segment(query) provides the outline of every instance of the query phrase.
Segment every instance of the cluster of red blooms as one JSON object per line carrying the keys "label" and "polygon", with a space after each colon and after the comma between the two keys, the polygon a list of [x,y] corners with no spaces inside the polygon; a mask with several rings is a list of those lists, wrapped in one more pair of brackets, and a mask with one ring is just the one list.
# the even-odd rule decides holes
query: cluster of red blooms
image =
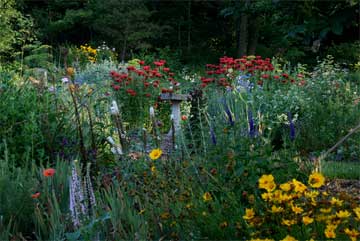
{"label": "cluster of red blooms", "polygon": [[[285,73],[280,76],[278,75],[272,75],[272,71],[275,69],[271,62],[270,58],[261,59],[263,58],[260,56],[243,56],[240,58],[235,59],[231,57],[225,56],[219,59],[219,64],[206,64],[206,71],[207,77],[201,77],[201,87],[206,87],[209,83],[214,83],[220,86],[228,87],[232,87],[232,82],[239,73],[240,70],[242,75],[249,74],[254,76],[255,75],[259,76],[259,80],[257,82],[258,85],[263,85],[264,80],[273,78],[273,79],[282,81],[284,83],[290,82],[295,84],[296,80],[289,77],[289,75]],[[304,76],[300,74],[297,76],[299,79],[299,85],[304,85],[305,81],[302,79]]]}
{"label": "cluster of red blooms", "polygon": [[[165,68],[166,60],[153,61],[154,66],[153,68],[149,65],[145,65],[145,61],[141,60],[137,63],[139,63],[140,67],[130,66],[127,67],[127,73],[119,73],[115,71],[111,71],[110,75],[114,81],[111,85],[114,91],[118,91],[122,90],[126,93],[131,96],[138,96],[140,91],[145,97],[151,97],[153,92],[158,93],[161,91],[163,93],[172,93],[179,83],[173,78],[175,74],[172,72],[170,72],[170,68],[166,67]],[[168,85],[174,86],[174,88],[165,88],[160,86],[165,82]]]}

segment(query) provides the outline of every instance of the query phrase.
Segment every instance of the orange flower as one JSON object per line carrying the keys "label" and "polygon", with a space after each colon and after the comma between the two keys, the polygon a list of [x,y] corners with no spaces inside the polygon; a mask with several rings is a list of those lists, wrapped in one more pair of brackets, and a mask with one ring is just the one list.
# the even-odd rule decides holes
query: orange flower
{"label": "orange flower", "polygon": [[47,168],[49,169],[45,169],[43,172],[43,175],[46,177],[50,177],[54,175],[55,173],[55,169],[51,168]]}
{"label": "orange flower", "polygon": [[189,118],[185,115],[182,115],[181,118],[184,122],[185,121]]}
{"label": "orange flower", "polygon": [[35,199],[39,198],[40,194],[40,192],[38,192],[36,193],[31,195],[31,198]]}

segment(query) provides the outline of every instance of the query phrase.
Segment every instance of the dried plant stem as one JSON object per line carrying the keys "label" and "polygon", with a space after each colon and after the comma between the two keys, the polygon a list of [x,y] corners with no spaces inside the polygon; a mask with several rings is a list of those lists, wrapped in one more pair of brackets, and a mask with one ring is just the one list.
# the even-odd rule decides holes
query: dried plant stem
{"label": "dried plant stem", "polygon": [[114,115],[114,120],[117,130],[118,133],[121,146],[122,149],[124,150],[126,147],[126,141],[124,137],[123,123],[122,122],[121,117],[118,113],[117,115]]}
{"label": "dried plant stem", "polygon": [[84,144],[83,133],[81,126],[80,116],[79,111],[77,106],[77,102],[74,93],[73,93],[74,91],[70,84],[69,89],[72,99],[74,105],[76,122],[77,124],[78,131],[80,143],[80,151],[82,158],[83,163],[86,163],[87,161],[87,156],[85,146]]}
{"label": "dried plant stem", "polygon": [[328,155],[336,149],[346,140],[353,134],[360,129],[360,122],[355,128],[351,129],[350,130],[347,135],[346,135],[342,138],[333,146],[324,153],[319,156],[316,160],[315,166],[315,170],[321,172],[321,161],[325,159]]}

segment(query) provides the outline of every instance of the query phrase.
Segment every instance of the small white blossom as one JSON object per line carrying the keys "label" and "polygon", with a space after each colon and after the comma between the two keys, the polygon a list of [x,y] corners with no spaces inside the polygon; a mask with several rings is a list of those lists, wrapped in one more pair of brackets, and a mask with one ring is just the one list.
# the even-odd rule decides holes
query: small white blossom
{"label": "small white blossom", "polygon": [[112,101],[112,106],[111,104],[110,111],[111,115],[118,115],[119,113],[119,109],[117,104],[116,101]]}
{"label": "small white blossom", "polygon": [[156,117],[155,116],[155,112],[153,107],[151,106],[149,110],[150,116],[152,118]]}

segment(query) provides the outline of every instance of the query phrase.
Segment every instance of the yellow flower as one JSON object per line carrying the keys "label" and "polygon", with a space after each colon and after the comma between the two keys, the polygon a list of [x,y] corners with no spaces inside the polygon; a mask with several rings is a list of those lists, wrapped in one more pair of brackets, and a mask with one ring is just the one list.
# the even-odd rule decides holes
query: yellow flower
{"label": "yellow flower", "polygon": [[271,200],[272,196],[272,194],[270,193],[263,193],[261,194],[262,200],[263,198],[266,202],[267,201]]}
{"label": "yellow flower", "polygon": [[337,212],[336,215],[338,218],[347,218],[352,215],[351,214],[351,213],[346,210],[341,210]]}
{"label": "yellow flower", "polygon": [[150,170],[152,171],[150,172],[156,172],[156,167],[154,166],[152,166]]}
{"label": "yellow flower", "polygon": [[145,212],[145,209],[143,209],[139,211],[138,214],[141,215]]}
{"label": "yellow flower", "polygon": [[327,239],[328,238],[336,238],[336,235],[335,230],[337,227],[336,225],[328,224],[326,227],[325,231],[324,232],[324,233]]}
{"label": "yellow flower", "polygon": [[288,226],[290,226],[296,224],[296,220],[292,220],[282,219],[282,224]]}
{"label": "yellow flower", "polygon": [[354,240],[355,241],[357,240],[357,238],[360,234],[356,229],[349,230],[351,229],[347,228],[343,231],[345,231],[345,235],[346,233],[352,241]]}
{"label": "yellow flower", "polygon": [[271,209],[271,212],[274,213],[278,213],[283,211],[284,209],[282,207],[278,207],[274,205],[273,205]]}
{"label": "yellow flower", "polygon": [[276,185],[274,181],[274,177],[270,174],[271,175],[262,175],[260,179],[259,180],[259,188],[264,189],[265,189],[269,192],[273,191],[276,187]]}
{"label": "yellow flower", "polygon": [[160,149],[154,149],[150,152],[149,157],[153,160],[155,160],[159,158],[162,154],[162,150]]}
{"label": "yellow flower", "polygon": [[288,235],[283,239],[280,241],[297,241],[295,238],[289,235]]}
{"label": "yellow flower", "polygon": [[335,234],[334,230],[325,229],[324,233],[327,239],[328,238],[336,238],[336,232]]}
{"label": "yellow flower", "polygon": [[252,209],[254,208],[248,209],[246,207],[246,212],[244,216],[243,215],[243,219],[248,220],[250,220],[254,218],[255,214],[254,210]]}
{"label": "yellow flower", "polygon": [[224,228],[228,227],[228,223],[229,222],[225,221],[221,223],[220,222],[219,227],[223,229]]}
{"label": "yellow flower", "polygon": [[301,182],[295,179],[294,180],[293,178],[292,183],[294,187],[295,192],[302,193],[307,189],[306,185],[305,185]]}
{"label": "yellow flower", "polygon": [[280,189],[284,191],[290,191],[291,189],[291,185],[288,181],[288,183],[284,183],[280,185]]}
{"label": "yellow flower", "polygon": [[314,219],[309,217],[310,216],[304,216],[302,219],[303,223],[306,225],[313,223]]}
{"label": "yellow flower", "polygon": [[343,203],[344,202],[334,197],[333,196],[330,202],[332,205],[342,206]]}
{"label": "yellow flower", "polygon": [[295,205],[295,206],[292,205],[291,207],[293,212],[297,214],[299,214],[303,212],[304,210],[300,207]]}
{"label": "yellow flower", "polygon": [[171,216],[169,212],[165,212],[160,215],[161,219],[167,219],[171,217],[169,216]]}
{"label": "yellow flower", "polygon": [[203,197],[204,202],[207,202],[212,200],[212,197],[210,193],[209,192],[205,192],[202,197]]}
{"label": "yellow flower", "polygon": [[315,172],[313,173],[309,176],[308,183],[311,187],[315,188],[319,188],[324,185],[325,181],[325,178],[321,173]]}
{"label": "yellow flower", "polygon": [[358,208],[354,208],[353,210],[358,220],[359,218],[360,220],[360,207],[356,207]]}
{"label": "yellow flower", "polygon": [[317,197],[319,194],[319,192],[317,191],[309,191],[305,192],[305,197],[312,199]]}
{"label": "yellow flower", "polygon": [[330,213],[332,209],[330,208],[332,207],[325,209],[326,208],[322,208],[321,207],[320,212],[325,213]]}

